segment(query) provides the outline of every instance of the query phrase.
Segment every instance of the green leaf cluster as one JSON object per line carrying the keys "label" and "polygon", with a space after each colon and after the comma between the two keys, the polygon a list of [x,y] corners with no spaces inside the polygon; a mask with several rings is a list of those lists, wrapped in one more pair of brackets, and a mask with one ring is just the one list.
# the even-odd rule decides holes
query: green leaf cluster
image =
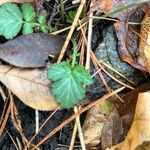
{"label": "green leaf cluster", "polygon": [[16,4],[10,3],[6,3],[0,6],[0,35],[2,35],[6,37],[4,38],[10,39],[16,36],[21,30],[22,28],[22,33],[24,34],[28,34],[33,33],[35,27],[39,27],[41,32],[48,32],[50,28],[46,25],[46,17],[44,14],[40,14],[38,17],[37,22],[36,21],[36,15],[34,7],[29,3],[25,3],[21,4],[21,8]]}
{"label": "green leaf cluster", "polygon": [[64,108],[68,108],[68,109],[73,107],[77,104],[84,98],[85,94],[85,85],[89,85],[92,83],[92,79],[90,74],[85,70],[83,66],[77,65],[73,66],[66,62],[63,62],[59,64],[53,64],[48,70],[47,74],[48,78],[52,81],[52,93],[55,97],[58,103]]}

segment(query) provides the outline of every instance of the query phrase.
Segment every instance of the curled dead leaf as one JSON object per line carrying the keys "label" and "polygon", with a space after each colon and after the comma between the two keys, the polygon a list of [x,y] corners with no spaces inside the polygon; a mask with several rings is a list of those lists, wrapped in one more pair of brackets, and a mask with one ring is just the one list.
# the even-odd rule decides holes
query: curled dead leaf
{"label": "curled dead leaf", "polygon": [[0,81],[9,89],[23,102],[27,105],[35,109],[40,110],[53,110],[57,108],[58,106],[58,104],[56,103],[54,98],[50,91],[50,82],[47,78],[46,73],[46,69],[23,69],[10,66],[6,65],[0,65]]}

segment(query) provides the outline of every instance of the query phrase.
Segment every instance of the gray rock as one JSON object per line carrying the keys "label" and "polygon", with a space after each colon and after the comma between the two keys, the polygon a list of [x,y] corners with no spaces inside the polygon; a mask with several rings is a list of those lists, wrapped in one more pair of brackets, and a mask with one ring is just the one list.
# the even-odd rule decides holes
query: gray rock
{"label": "gray rock", "polygon": [[[99,43],[94,53],[98,59],[98,60],[102,60],[121,73],[128,78],[128,79],[136,84],[137,84],[143,81],[144,80],[144,76],[141,71],[137,70],[127,63],[122,61],[119,56],[118,51],[117,39],[115,35],[115,31],[113,26],[108,26],[110,27],[106,27],[102,32],[103,39],[102,42]],[[94,78],[94,83],[87,88],[87,97],[90,99],[96,99],[98,98],[107,92],[107,91],[98,75],[97,74]],[[105,79],[109,86],[110,87],[113,89],[115,89],[121,87],[121,85],[117,83],[117,82],[113,80],[107,75],[103,72],[102,72]],[[129,84],[130,83],[123,79],[118,75],[117,75],[109,69],[105,67],[108,72],[119,80],[125,83]],[[91,74],[94,74],[96,71],[93,65],[91,65],[92,69]],[[137,44],[137,37],[136,39],[134,44]]]}

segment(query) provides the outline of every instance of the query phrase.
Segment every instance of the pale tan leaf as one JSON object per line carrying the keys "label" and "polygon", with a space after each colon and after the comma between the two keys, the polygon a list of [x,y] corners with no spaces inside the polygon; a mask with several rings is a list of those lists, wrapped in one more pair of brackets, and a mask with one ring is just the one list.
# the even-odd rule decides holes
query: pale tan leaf
{"label": "pale tan leaf", "polygon": [[46,74],[46,69],[23,69],[10,66],[6,65],[0,65],[0,81],[9,89],[23,102],[27,105],[35,109],[40,110],[52,110],[57,108],[58,106],[58,105],[55,101],[53,96],[50,92],[50,81],[47,79]]}
{"label": "pale tan leaf", "polygon": [[34,0],[0,0],[0,5],[8,2],[20,3],[29,2],[34,2]]}
{"label": "pale tan leaf", "polygon": [[[144,53],[146,57],[147,63],[147,67],[150,74],[150,47],[148,46],[146,46],[144,50]],[[149,41],[150,39],[150,34],[149,36]]]}
{"label": "pale tan leaf", "polygon": [[134,120],[129,132],[125,140],[121,143],[117,145],[112,147],[113,148],[109,148],[106,150],[141,150],[146,149],[146,150],[150,149],[150,91],[142,93],[139,94],[139,95],[137,104],[135,114]]}

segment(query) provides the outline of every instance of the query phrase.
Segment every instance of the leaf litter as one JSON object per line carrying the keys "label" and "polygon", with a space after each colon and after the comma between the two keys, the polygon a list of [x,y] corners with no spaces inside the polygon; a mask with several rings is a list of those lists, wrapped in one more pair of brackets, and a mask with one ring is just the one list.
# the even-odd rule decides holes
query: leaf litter
{"label": "leaf litter", "polygon": [[[34,67],[38,68],[39,67],[40,67],[38,63],[27,63],[27,61],[22,60],[26,63],[23,63],[23,64],[19,62],[19,65],[17,62],[9,61],[7,57],[6,60],[3,58],[1,58],[1,59],[14,66],[18,66],[23,68],[12,67],[10,66],[1,65],[3,70],[5,68],[7,71],[4,73],[2,73],[1,80],[2,82],[6,82],[7,80],[11,83],[12,81],[12,77],[14,77],[16,76],[17,78],[17,80],[22,80],[20,81],[22,82],[18,83],[21,87],[20,83],[25,81],[20,77],[25,75],[24,74],[31,72],[36,70],[37,73],[39,71],[43,69],[40,69],[35,69]],[[108,4],[113,4],[114,1],[109,0],[110,3],[104,3],[108,5],[103,5],[104,8],[106,8],[106,10],[113,11],[114,9]],[[137,64],[135,65],[129,58],[128,60],[129,53],[124,52],[124,54],[127,54],[127,56],[125,60],[130,63],[134,66],[141,69],[142,70]],[[121,46],[124,48],[123,46],[125,46],[124,37],[123,39],[121,38],[118,38]],[[121,29],[127,29],[123,26],[125,25],[123,23],[119,28],[118,32],[122,33],[121,32]],[[149,56],[145,51],[147,62],[145,63],[149,62]],[[28,75],[31,76],[32,79],[31,79],[34,83],[34,79],[38,79],[38,77],[36,76],[32,78],[31,74]],[[127,17],[130,13],[127,15],[126,13],[125,16],[125,20],[123,20],[124,22],[129,17]],[[46,57],[43,62],[43,66],[47,65],[45,63],[45,60],[48,58]],[[120,6],[118,8],[121,6],[123,1],[118,1],[120,2]],[[24,69],[24,67],[27,68],[34,68],[32,69]],[[4,50],[3,51],[2,53],[8,52]],[[13,76],[11,76],[11,73],[13,73],[14,70],[14,72]],[[41,91],[40,87],[37,91]],[[12,89],[12,92],[14,87],[11,87],[12,85],[11,86],[10,86]],[[32,81],[29,86],[33,84]],[[36,51],[32,51],[33,54]],[[23,93],[24,91],[24,85],[23,87]],[[33,90],[31,88],[31,90],[28,94]],[[128,1],[126,1],[127,3],[125,4],[128,4]],[[26,86],[26,81],[25,83],[25,88]],[[9,83],[6,83],[6,85],[8,84],[9,86]],[[16,91],[14,93],[18,90],[16,87]],[[14,74],[17,73],[17,75],[17,76]],[[21,57],[23,56],[21,53]],[[42,64],[40,61],[40,65]],[[44,69],[43,70],[42,72],[43,74]],[[18,75],[19,73],[20,75],[19,77]],[[12,59],[13,60],[15,57]],[[14,78],[13,79],[15,82]],[[15,85],[14,83],[13,86]],[[130,2],[132,2],[131,0]],[[115,2],[114,4],[116,4]],[[124,16],[123,14],[122,16]],[[57,54],[59,54],[58,52]],[[1,53],[0,55],[1,57]],[[46,107],[45,105],[44,107]],[[121,19],[120,20],[122,21]],[[15,53],[15,50],[14,51]],[[40,79],[41,81],[41,78]],[[28,88],[28,85],[27,86]]]}

